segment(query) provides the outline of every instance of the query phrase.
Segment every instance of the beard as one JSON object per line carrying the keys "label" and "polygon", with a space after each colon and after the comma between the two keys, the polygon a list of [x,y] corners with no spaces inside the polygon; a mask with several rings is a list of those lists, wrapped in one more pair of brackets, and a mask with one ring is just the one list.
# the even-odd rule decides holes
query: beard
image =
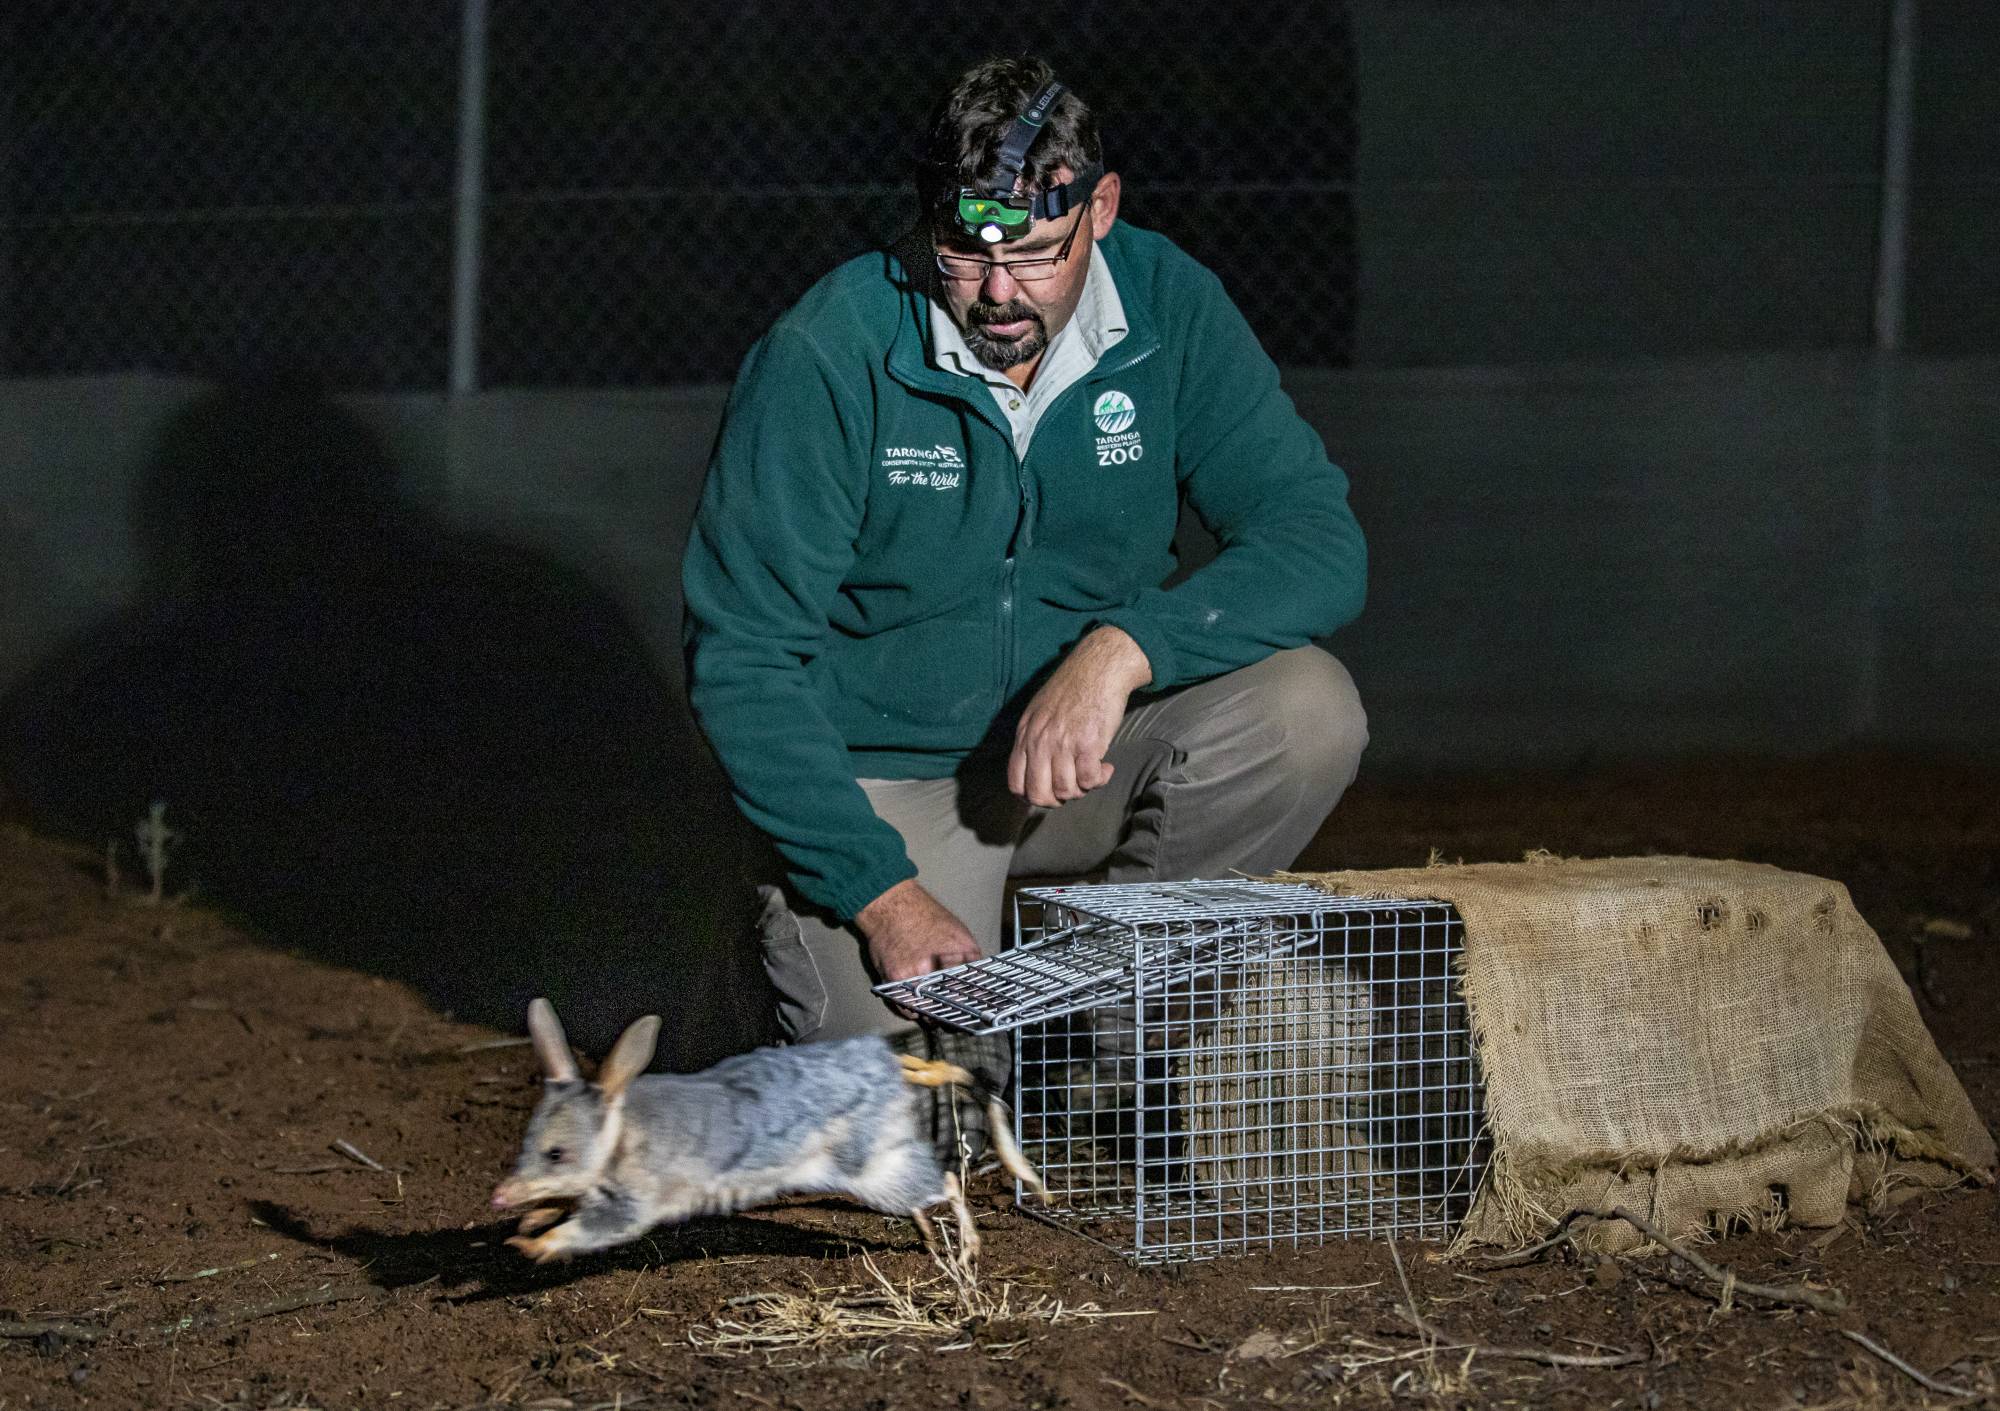
{"label": "beard", "polygon": [[[967,345],[982,364],[999,372],[1029,362],[1046,348],[1048,340],[1045,324],[1039,315],[1022,303],[1014,302],[999,305],[976,302],[967,308],[964,320],[963,335]],[[987,331],[988,326],[1025,320],[1031,325],[1013,338],[997,337]]]}

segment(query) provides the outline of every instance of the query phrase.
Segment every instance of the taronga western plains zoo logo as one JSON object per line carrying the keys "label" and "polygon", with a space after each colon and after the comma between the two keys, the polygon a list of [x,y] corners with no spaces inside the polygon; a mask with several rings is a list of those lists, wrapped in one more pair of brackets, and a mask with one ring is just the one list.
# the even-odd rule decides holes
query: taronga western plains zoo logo
{"label": "taronga western plains zoo logo", "polygon": [[1136,417],[1136,408],[1130,397],[1121,391],[1109,390],[1100,395],[1093,406],[1092,415],[1101,435],[1096,438],[1099,466],[1108,466],[1125,464],[1142,458],[1144,450],[1139,431],[1131,429]]}

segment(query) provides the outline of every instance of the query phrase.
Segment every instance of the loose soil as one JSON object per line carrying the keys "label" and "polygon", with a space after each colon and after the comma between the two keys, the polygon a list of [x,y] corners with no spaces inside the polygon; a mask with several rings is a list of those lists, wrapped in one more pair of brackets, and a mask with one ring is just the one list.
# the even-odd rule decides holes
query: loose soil
{"label": "loose soil", "polygon": [[[2000,1361],[2000,1205],[1991,1189],[1897,1195],[1837,1230],[1734,1235],[1705,1249],[1748,1280],[1841,1289],[1844,1313],[1719,1304],[1716,1288],[1658,1258],[1592,1264],[1557,1250],[1536,1263],[1502,1269],[1405,1243],[1406,1296],[1386,1243],[1360,1242],[1175,1268],[1134,1268],[1099,1247],[1015,1213],[991,1177],[974,1192],[986,1244],[975,1314],[965,1317],[906,1222],[820,1201],[661,1230],[619,1253],[543,1268],[516,1257],[486,1201],[537,1094],[530,1052],[496,1030],[453,1021],[403,983],[289,952],[218,911],[149,904],[131,882],[108,896],[102,856],[14,829],[0,841],[0,1407],[595,1407],[894,1408],[1466,1405],[1793,1407],[1995,1403]],[[1687,853],[1764,861],[1844,881],[1916,990],[1925,1017],[1989,1126],[2000,1108],[2000,769],[1924,759],[1847,756],[1359,784],[1300,862],[1315,869],[1515,858],[1537,846],[1572,855]],[[889,1290],[937,1307],[939,1327],[832,1327],[836,1312],[890,1318]],[[1493,1348],[1585,1355],[1632,1349],[1644,1360],[1615,1370],[1546,1366]],[[1971,1401],[1928,1389],[1843,1333],[1858,1333]],[[820,1319],[816,1341],[773,1323],[783,1311]],[[1407,1296],[1447,1341],[1433,1346],[1404,1315]]]}

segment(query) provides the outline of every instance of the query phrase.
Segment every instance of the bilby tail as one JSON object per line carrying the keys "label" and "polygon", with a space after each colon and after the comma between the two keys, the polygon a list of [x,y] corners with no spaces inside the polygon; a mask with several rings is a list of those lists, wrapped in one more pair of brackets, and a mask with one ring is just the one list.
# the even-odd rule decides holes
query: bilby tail
{"label": "bilby tail", "polygon": [[1012,1113],[1005,1101],[997,1095],[988,1095],[986,1103],[994,1149],[1003,1167],[1023,1185],[1034,1192],[1046,1206],[1054,1203],[1053,1197],[1040,1177],[1026,1161],[1014,1139]]}

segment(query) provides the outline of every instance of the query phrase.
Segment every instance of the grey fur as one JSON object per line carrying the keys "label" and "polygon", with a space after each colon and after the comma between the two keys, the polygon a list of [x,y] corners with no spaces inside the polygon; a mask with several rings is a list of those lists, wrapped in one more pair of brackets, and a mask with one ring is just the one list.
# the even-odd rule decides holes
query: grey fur
{"label": "grey fur", "polygon": [[[493,1193],[500,1208],[575,1202],[568,1216],[530,1239],[527,1233],[551,1224],[547,1211],[531,1210],[513,1244],[537,1259],[557,1258],[628,1242],[656,1225],[739,1211],[787,1195],[820,1193],[844,1195],[875,1210],[913,1217],[948,1201],[965,1221],[957,1179],[944,1171],[917,1121],[922,1093],[906,1081],[897,1057],[884,1040],[871,1037],[749,1052],[692,1075],[635,1074],[650,1060],[650,1031],[619,1048],[621,1073],[607,1060],[603,1087],[568,1076],[550,1078],[532,1118],[513,1172]],[[546,1064],[559,1047],[560,1031],[551,1010],[536,1015]]]}

